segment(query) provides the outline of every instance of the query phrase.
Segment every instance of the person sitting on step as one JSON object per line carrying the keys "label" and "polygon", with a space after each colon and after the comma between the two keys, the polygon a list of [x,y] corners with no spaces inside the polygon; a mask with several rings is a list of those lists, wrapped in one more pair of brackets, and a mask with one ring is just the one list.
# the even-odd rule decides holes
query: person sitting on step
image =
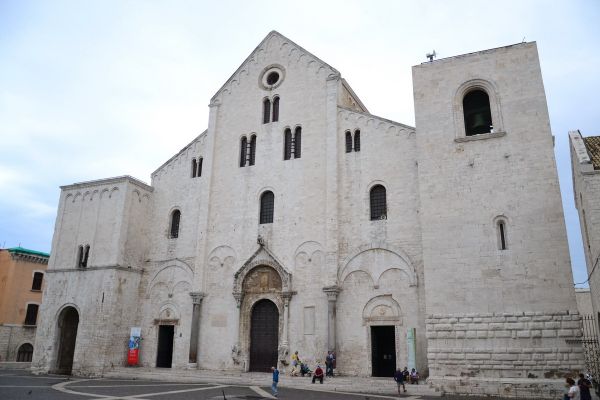
{"label": "person sitting on step", "polygon": [[316,367],[312,380],[313,385],[317,379],[319,380],[321,384],[323,384],[324,374],[323,370],[322,369],[318,363],[317,365],[317,369]]}

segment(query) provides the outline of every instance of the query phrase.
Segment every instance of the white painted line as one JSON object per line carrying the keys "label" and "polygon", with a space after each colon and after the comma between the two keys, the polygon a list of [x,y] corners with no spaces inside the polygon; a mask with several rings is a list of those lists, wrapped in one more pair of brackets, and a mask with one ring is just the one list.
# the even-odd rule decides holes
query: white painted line
{"label": "white painted line", "polygon": [[0,388],[48,388],[48,386],[47,385],[43,386],[39,386],[23,385],[0,385]]}
{"label": "white painted line", "polygon": [[259,387],[257,386],[250,386],[249,388],[259,395],[266,398],[271,399],[275,399],[277,398],[273,396]]}
{"label": "white painted line", "polygon": [[106,399],[112,399],[116,398],[114,396],[110,396],[94,394],[82,392],[78,392],[71,390],[65,388],[65,386],[71,383],[84,381],[88,381],[86,380],[78,380],[76,381],[67,381],[56,384],[51,387],[53,389],[65,393],[79,395],[92,397]]}
{"label": "white painted line", "polygon": [[228,387],[230,385],[216,385],[218,386],[202,387],[200,388],[186,389],[171,391],[153,393],[149,393],[137,395],[133,395],[121,398],[125,399],[135,399],[139,400],[140,398],[171,394],[183,393],[188,392],[208,390]]}
{"label": "white painted line", "polygon": [[137,384],[129,385],[125,384],[117,385],[82,385],[72,386],[73,389],[78,388],[109,388],[128,387],[126,388],[135,387],[150,387],[163,386],[161,387],[168,386],[205,386],[210,385],[205,383],[175,383],[173,384],[164,383],[160,384]]}
{"label": "white painted line", "polygon": [[13,374],[0,374],[0,377],[16,377],[22,379],[43,379],[62,380],[66,380],[70,378],[66,377],[59,377],[39,376],[25,376]]}

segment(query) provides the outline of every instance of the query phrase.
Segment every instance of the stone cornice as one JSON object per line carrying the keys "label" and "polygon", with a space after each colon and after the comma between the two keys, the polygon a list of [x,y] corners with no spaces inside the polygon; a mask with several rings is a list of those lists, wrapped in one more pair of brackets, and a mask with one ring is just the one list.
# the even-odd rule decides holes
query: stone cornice
{"label": "stone cornice", "polygon": [[128,175],[124,175],[122,176],[114,177],[103,179],[81,182],[68,185],[60,186],[61,190],[65,191],[66,190],[80,189],[90,187],[119,183],[128,182],[141,188],[149,192],[153,192],[154,188],[140,180]]}
{"label": "stone cornice", "polygon": [[109,265],[105,266],[94,266],[83,268],[65,268],[49,269],[45,271],[48,273],[62,273],[66,272],[70,273],[77,272],[84,272],[104,270],[116,270],[129,272],[142,274],[144,273],[144,269],[135,268],[117,265]]}

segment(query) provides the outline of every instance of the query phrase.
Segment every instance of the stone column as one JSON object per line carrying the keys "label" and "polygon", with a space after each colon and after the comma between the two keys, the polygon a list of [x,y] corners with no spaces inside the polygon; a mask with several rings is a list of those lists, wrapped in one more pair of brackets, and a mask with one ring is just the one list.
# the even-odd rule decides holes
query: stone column
{"label": "stone column", "polygon": [[190,292],[189,294],[192,298],[193,305],[192,318],[191,333],[190,337],[189,360],[189,364],[197,364],[198,360],[198,350],[199,334],[201,311],[201,307],[202,301],[205,296],[205,294],[201,292]]}
{"label": "stone column", "polygon": [[231,355],[232,359],[235,364],[240,364],[241,360],[241,355],[240,334],[239,330],[241,314],[241,306],[243,295],[241,292],[234,292],[233,295],[236,301],[236,306],[237,314],[234,319],[234,323],[233,327],[235,340],[231,350]]}
{"label": "stone column", "polygon": [[292,292],[284,292],[282,296],[284,301],[284,311],[283,330],[282,345],[287,347],[289,342],[288,341],[288,337],[289,315],[289,302],[292,296]]}
{"label": "stone column", "polygon": [[327,343],[328,347],[328,351],[336,351],[336,305],[337,297],[341,289],[337,286],[333,286],[326,287],[322,289],[326,293],[328,300],[328,339]]}

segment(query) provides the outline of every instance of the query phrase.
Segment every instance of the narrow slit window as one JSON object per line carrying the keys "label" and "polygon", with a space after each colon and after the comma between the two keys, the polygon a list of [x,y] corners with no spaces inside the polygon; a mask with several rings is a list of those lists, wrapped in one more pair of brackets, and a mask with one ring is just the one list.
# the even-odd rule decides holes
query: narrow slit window
{"label": "narrow slit window", "polygon": [[387,219],[387,213],[386,190],[382,185],[376,185],[371,189],[370,194],[370,214],[371,220],[380,220]]}
{"label": "narrow slit window", "polygon": [[291,129],[287,128],[286,128],[284,132],[284,160],[288,160],[291,158],[292,144],[292,134]]}
{"label": "narrow slit window", "polygon": [[39,306],[36,304],[28,304],[27,307],[26,315],[24,323],[26,325],[35,326],[37,321],[37,317],[38,311]]}
{"label": "narrow slit window", "polygon": [[251,138],[250,142],[249,155],[249,165],[251,166],[255,164],[256,146],[256,135],[252,135]]}
{"label": "narrow slit window", "polygon": [[356,152],[360,151],[360,130],[356,129],[354,133],[354,151]]}
{"label": "narrow slit window", "polygon": [[78,246],[77,257],[77,267],[82,268],[83,266],[83,246],[79,245],[81,246]]}
{"label": "narrow slit window", "polygon": [[192,178],[196,177],[197,169],[197,162],[195,158],[193,159],[192,160]]}
{"label": "narrow slit window", "polygon": [[178,238],[179,232],[181,213],[179,210],[174,210],[171,217],[170,238]]}
{"label": "narrow slit window", "polygon": [[345,149],[346,153],[348,153],[352,152],[352,135],[350,131],[346,131],[345,134]]}
{"label": "narrow slit window", "polygon": [[499,250],[505,250],[507,249],[506,236],[506,226],[504,221],[499,221],[498,224],[499,245]]}
{"label": "narrow slit window", "polygon": [[293,144],[294,158],[301,158],[301,141],[302,131],[301,127],[296,127],[295,131]]}
{"label": "narrow slit window", "polygon": [[246,165],[247,144],[247,139],[245,136],[241,138],[240,145],[240,167],[245,167]]}
{"label": "narrow slit window", "polygon": [[263,101],[263,124],[269,123],[270,121],[271,107],[271,103],[269,99],[267,98],[266,97]]}
{"label": "narrow slit window", "polygon": [[86,245],[84,249],[84,253],[82,265],[83,268],[86,268],[88,263],[89,254],[90,250],[90,246],[88,245]]}
{"label": "narrow slit window", "polygon": [[273,223],[274,207],[274,194],[270,191],[266,191],[261,195],[260,204],[260,218],[259,224],[266,224]]}
{"label": "narrow slit window", "polygon": [[197,162],[197,172],[196,176],[199,177],[201,177],[202,173],[202,169],[203,159],[204,158],[200,157]]}
{"label": "narrow slit window", "polygon": [[279,107],[280,99],[279,97],[275,97],[273,100],[272,120],[273,122],[277,122],[279,118]]}
{"label": "narrow slit window", "polygon": [[463,106],[465,129],[466,136],[471,136],[488,133],[492,132],[492,121],[489,97],[485,91],[478,89],[467,93],[463,99]]}
{"label": "narrow slit window", "polygon": [[33,278],[32,286],[31,290],[38,291],[40,291],[42,288],[43,278],[44,274],[40,272],[35,272]]}

